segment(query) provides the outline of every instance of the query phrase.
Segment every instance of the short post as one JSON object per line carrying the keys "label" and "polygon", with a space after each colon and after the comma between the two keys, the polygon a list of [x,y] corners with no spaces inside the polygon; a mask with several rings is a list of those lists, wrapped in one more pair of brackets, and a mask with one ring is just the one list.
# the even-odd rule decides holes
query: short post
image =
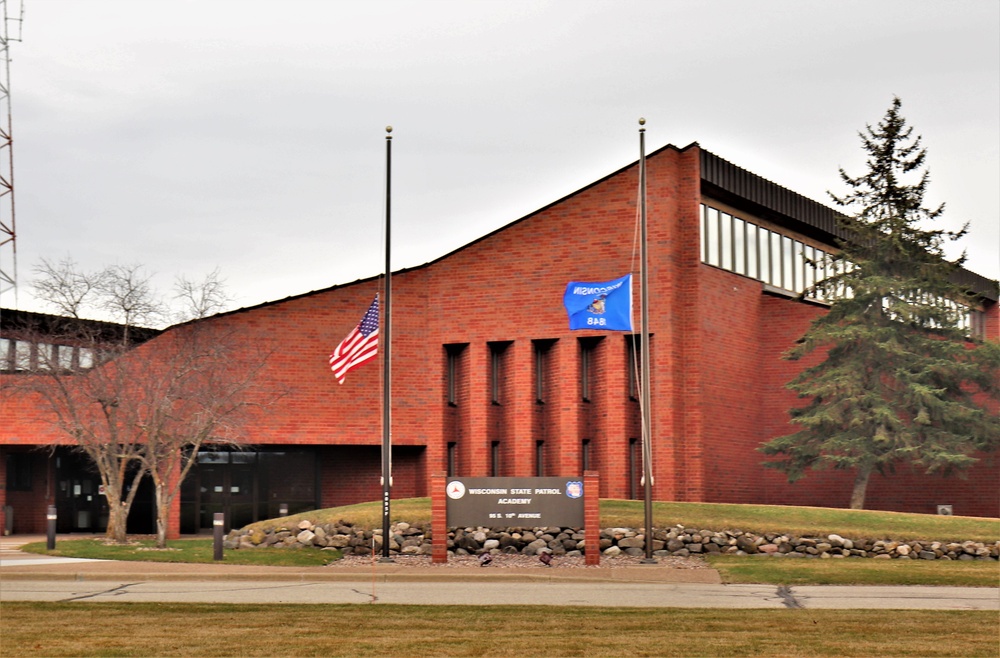
{"label": "short post", "polygon": [[279,517],[284,517],[288,515],[289,507],[288,509],[288,504],[280,504],[279,507]]}
{"label": "short post", "polygon": [[223,560],[223,545],[224,523],[224,513],[214,513],[213,523],[214,539],[213,547],[214,551],[213,559],[217,561]]}
{"label": "short post", "polygon": [[50,551],[55,550],[56,544],[56,529],[57,515],[56,506],[50,505],[47,510],[47,550]]}
{"label": "short post", "polygon": [[585,547],[585,564],[589,566],[599,566],[601,557],[600,546],[600,513],[599,509],[600,481],[600,473],[596,471],[584,471],[584,525]]}
{"label": "short post", "polygon": [[447,545],[448,530],[446,489],[447,477],[446,472],[434,472],[431,477],[432,538],[432,564],[446,564],[448,560]]}

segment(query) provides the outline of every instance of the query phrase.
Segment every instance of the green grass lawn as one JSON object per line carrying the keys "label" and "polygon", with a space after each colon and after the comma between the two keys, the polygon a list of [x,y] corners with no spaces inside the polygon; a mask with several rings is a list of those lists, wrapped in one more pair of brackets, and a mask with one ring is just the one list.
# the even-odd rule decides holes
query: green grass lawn
{"label": "green grass lawn", "polygon": [[1000,561],[965,561],[881,560],[861,558],[828,559],[790,558],[778,558],[763,556],[744,556],[714,555],[707,558],[710,565],[719,571],[724,583],[761,583],[781,585],[915,585],[993,587],[1000,587]]}
{"label": "green grass lawn", "polygon": [[997,616],[995,612],[893,610],[878,614],[865,610],[733,610],[506,606],[270,605],[135,603],[25,603],[0,604],[3,656],[144,656],[325,656],[474,657],[512,655],[557,657],[570,656],[686,656],[766,656],[770,658],[814,656],[871,656],[972,657],[997,655]]}
{"label": "green grass lawn", "polygon": [[[25,545],[21,550],[29,552],[63,557],[156,562],[193,563],[215,563],[213,540],[208,537],[169,541],[167,550],[154,549],[155,540],[137,540],[125,545],[110,544],[101,539],[60,539],[54,551],[47,551],[45,542],[38,542]],[[341,557],[340,551],[334,550],[281,548],[256,550],[224,550],[224,561],[228,564],[277,566],[321,566]]]}

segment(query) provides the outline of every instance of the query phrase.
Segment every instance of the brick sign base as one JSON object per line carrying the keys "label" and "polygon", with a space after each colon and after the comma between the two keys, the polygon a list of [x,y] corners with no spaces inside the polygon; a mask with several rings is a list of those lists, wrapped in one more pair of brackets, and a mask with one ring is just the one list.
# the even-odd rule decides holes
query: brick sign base
{"label": "brick sign base", "polygon": [[[599,498],[599,487],[600,483],[599,472],[587,470],[584,474],[584,511],[585,565],[599,565],[600,561],[599,539],[600,535]],[[444,472],[431,475],[432,536],[432,563],[447,563],[447,538],[450,525],[447,514],[448,510],[446,487],[449,480]],[[534,527],[533,524],[520,522],[503,522],[499,519],[491,525],[484,523],[482,527]]]}

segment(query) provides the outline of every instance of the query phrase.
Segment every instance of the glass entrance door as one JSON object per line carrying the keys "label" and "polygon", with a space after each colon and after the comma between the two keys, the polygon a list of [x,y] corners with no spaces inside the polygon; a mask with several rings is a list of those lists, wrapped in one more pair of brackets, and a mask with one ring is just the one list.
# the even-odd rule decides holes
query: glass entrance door
{"label": "glass entrance door", "polygon": [[194,533],[213,528],[214,513],[225,513],[225,529],[238,528],[265,518],[277,518],[284,508],[290,515],[318,507],[319,478],[318,461],[314,449],[265,449],[256,450],[211,450],[199,452],[196,465],[183,483],[181,493],[181,532]]}
{"label": "glass entrance door", "polygon": [[255,472],[256,452],[205,452],[198,455],[199,466],[197,473],[199,480],[199,527],[203,529],[213,528],[214,514],[223,512],[226,531],[234,527],[238,528],[253,522],[256,518],[255,509]]}
{"label": "glass entrance door", "polygon": [[107,527],[108,507],[101,485],[100,477],[82,456],[72,453],[56,455],[56,468],[57,487],[56,496],[57,520],[57,531],[61,533],[78,532],[101,532]]}

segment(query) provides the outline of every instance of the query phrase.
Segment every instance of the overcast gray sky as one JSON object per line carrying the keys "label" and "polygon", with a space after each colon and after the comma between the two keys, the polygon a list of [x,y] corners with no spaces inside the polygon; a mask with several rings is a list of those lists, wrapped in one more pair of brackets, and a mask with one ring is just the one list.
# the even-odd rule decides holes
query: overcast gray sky
{"label": "overcast gray sky", "polygon": [[971,222],[971,233],[950,255],[968,250],[968,269],[1000,279],[1000,3],[994,1],[744,1],[446,0],[411,2],[288,0],[26,0],[22,42],[12,44],[11,80],[21,309],[44,310],[30,296],[31,269],[43,256],[55,261],[70,256],[87,269],[113,263],[143,263],[166,289],[178,273],[196,278],[219,266],[237,306],[248,306],[380,273],[384,182],[384,126],[393,124],[393,269],[426,263],[626,165],[638,157],[637,118],[647,117],[647,149],[695,142],[727,160],[820,202],[828,202],[826,191],[842,192],[836,168],[858,175],[865,167],[856,132],[881,118],[895,94],[902,98],[905,118],[923,135],[932,177],[929,202],[948,202],[943,228]]}

